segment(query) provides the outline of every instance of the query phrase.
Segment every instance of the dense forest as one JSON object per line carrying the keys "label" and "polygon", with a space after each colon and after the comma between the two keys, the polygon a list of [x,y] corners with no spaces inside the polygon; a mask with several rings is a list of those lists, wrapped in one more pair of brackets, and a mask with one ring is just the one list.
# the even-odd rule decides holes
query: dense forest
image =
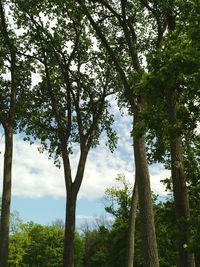
{"label": "dense forest", "polygon": [[[4,133],[5,142],[0,231],[0,267],[15,266],[61,266],[65,267],[92,266],[124,266],[129,267],[138,266],[151,267],[168,266],[191,267],[200,266],[199,232],[200,228],[200,122],[200,87],[200,4],[198,0],[118,0],[54,0],[48,1],[0,0],[0,123]],[[23,223],[18,215],[10,212],[12,192],[13,138],[16,133],[27,143],[40,143],[40,152],[47,152],[56,167],[62,168],[64,172],[66,195],[66,222],[56,221],[49,226],[38,225],[33,222]],[[105,209],[115,218],[112,225],[103,220],[98,221],[94,228],[86,227],[80,232],[76,230],[76,206],[78,194],[81,187],[88,155],[92,149],[99,145],[102,134],[106,135],[108,148],[113,152],[117,145],[117,135],[113,127],[114,117],[111,107],[111,97],[115,98],[121,111],[125,108],[132,118],[131,133],[133,150],[134,172],[133,186],[128,184],[122,175],[117,178],[122,187],[116,188],[108,188],[105,193],[107,201]],[[171,172],[171,176],[163,181],[171,196],[161,203],[152,193],[150,183],[149,164],[160,163]],[[76,146],[80,152],[76,170],[72,170],[71,158]]]}

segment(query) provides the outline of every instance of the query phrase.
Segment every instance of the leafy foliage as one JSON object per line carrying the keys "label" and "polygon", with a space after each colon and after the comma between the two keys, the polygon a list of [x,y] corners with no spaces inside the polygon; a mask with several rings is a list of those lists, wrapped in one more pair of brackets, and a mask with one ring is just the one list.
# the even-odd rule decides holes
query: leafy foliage
{"label": "leafy foliage", "polygon": [[[10,233],[10,247],[9,262],[9,266],[25,266],[29,265],[34,266],[58,266],[58,267],[62,266],[63,245],[64,239],[64,229],[59,227],[54,224],[49,226],[45,226],[31,222],[25,224],[24,222],[17,223],[15,221],[14,225],[17,226],[17,231]],[[82,267],[83,255],[83,248],[84,242],[80,235],[76,232],[75,241],[75,267]]]}

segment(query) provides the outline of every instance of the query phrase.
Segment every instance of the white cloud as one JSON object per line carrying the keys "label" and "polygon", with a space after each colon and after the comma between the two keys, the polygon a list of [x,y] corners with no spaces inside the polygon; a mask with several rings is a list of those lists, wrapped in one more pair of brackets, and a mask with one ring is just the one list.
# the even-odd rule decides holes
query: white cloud
{"label": "white cloud", "polygon": [[165,191],[165,188],[161,182],[159,181],[170,177],[171,175],[171,174],[170,170],[165,170],[161,164],[156,164],[151,166],[150,167],[151,184],[153,191],[157,194],[161,195],[165,195],[169,194]]}
{"label": "white cloud", "polygon": [[[82,185],[79,194],[79,198],[83,198],[92,199],[102,197],[106,188],[117,184],[115,179],[119,173],[124,173],[132,185],[134,181],[134,164],[132,142],[132,138],[130,137],[131,123],[131,119],[127,116],[121,117],[118,115],[114,126],[119,135],[119,141],[117,150],[112,154],[105,145],[103,138],[99,147],[90,151],[86,165],[85,173]],[[21,140],[20,136],[15,136],[14,145],[13,179],[13,195],[34,198],[46,196],[51,196],[56,198],[65,197],[65,188],[63,170],[55,167],[52,161],[48,159],[47,153],[41,154],[37,151],[38,146],[36,144],[30,145],[22,140]],[[159,181],[169,176],[169,172],[163,169],[162,165],[155,165],[150,168],[152,189],[154,190],[156,194],[166,194],[164,187]],[[77,148],[72,156],[71,160],[73,176],[75,174],[78,157]],[[1,163],[0,166],[0,173],[3,174],[3,152],[0,156]],[[4,140],[0,139],[0,151],[4,151]],[[1,189],[2,187],[2,178],[1,180]],[[115,111],[116,113],[116,107],[114,107]]]}
{"label": "white cloud", "polygon": [[[13,196],[36,197],[41,197],[46,195],[50,195],[55,197],[59,197],[64,195],[64,187],[63,170],[56,168],[50,160],[48,160],[48,156],[45,154],[40,154],[37,149],[37,145],[30,145],[22,140],[17,136],[14,141],[14,149],[13,172]],[[2,173],[2,163],[0,168]],[[2,150],[2,142],[1,145],[1,152]],[[3,163],[3,158],[1,154],[2,160]]]}

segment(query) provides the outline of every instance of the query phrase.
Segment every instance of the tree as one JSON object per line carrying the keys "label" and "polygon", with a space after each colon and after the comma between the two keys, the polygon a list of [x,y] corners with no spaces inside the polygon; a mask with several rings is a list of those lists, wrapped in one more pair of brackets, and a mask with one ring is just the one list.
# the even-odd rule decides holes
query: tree
{"label": "tree", "polygon": [[[187,190],[187,173],[184,167],[184,139],[193,138],[198,119],[198,113],[193,114],[199,101],[198,94],[198,87],[195,83],[199,63],[197,59],[199,55],[199,46],[193,37],[194,26],[195,22],[191,19],[191,15],[197,11],[194,3],[188,2],[184,4],[172,5],[169,9],[169,17],[167,21],[169,32],[163,43],[162,47],[158,53],[151,58],[150,71],[149,75],[152,79],[147,78],[151,91],[148,92],[155,97],[148,97],[152,104],[152,100],[154,103],[152,109],[157,106],[156,111],[163,116],[157,116],[161,122],[160,129],[156,128],[158,141],[157,146],[158,156],[160,147],[163,153],[166,147],[170,152],[173,190],[175,203],[175,209],[177,221],[180,230],[178,247],[179,251],[179,266],[195,266],[194,255],[188,250],[184,248],[185,244],[190,244],[191,235],[188,223],[190,217],[189,198]],[[174,15],[179,11],[179,16]],[[161,129],[161,133],[157,133]],[[161,110],[158,112],[158,107]],[[163,104],[161,101],[164,99]]]}
{"label": "tree", "polygon": [[[189,253],[184,247],[184,244],[189,244],[191,235],[189,230],[187,226],[187,221],[185,224],[182,220],[188,221],[190,217],[189,203],[189,199],[186,184],[186,177],[183,162],[183,155],[182,138],[181,133],[175,130],[180,121],[178,117],[179,103],[179,94],[182,87],[182,80],[177,87],[174,83],[173,89],[169,87],[169,93],[166,94],[168,121],[171,127],[174,128],[174,134],[170,134],[170,142],[171,164],[172,176],[174,197],[175,203],[175,209],[178,222],[179,223],[184,234],[181,235],[179,239],[179,266],[187,265],[188,266],[195,266],[195,262],[194,255]],[[173,28],[170,30],[174,30]]]}
{"label": "tree", "polygon": [[[136,213],[138,211],[137,206],[137,202],[134,203],[135,206],[132,205],[132,189],[130,185],[126,180],[124,175],[120,175],[115,179],[122,185],[119,187],[115,187],[107,188],[105,192],[105,197],[106,201],[105,210],[113,216],[115,220],[113,225],[110,231],[109,237],[110,249],[110,264],[113,266],[126,266],[127,258],[129,255],[128,251],[130,235],[129,228],[129,222],[131,213],[131,209],[134,208]],[[135,226],[134,228],[134,239],[135,237]]]}
{"label": "tree", "polygon": [[[112,187],[107,189],[105,193],[106,195],[106,211],[113,215],[115,220],[109,232],[108,243],[110,245],[109,252],[110,266],[125,266],[125,261],[127,249],[128,229],[128,223],[129,217],[131,210],[131,188],[125,179],[126,178],[122,176],[117,179],[122,185],[119,187]],[[164,201],[159,201],[157,196],[153,195],[153,200],[155,216],[155,221],[158,244],[159,247],[160,263],[162,267],[176,266],[176,262],[177,254],[176,248],[178,241],[179,234],[179,230],[175,222],[176,222],[175,214],[174,209],[174,203],[170,192],[170,196],[165,198]],[[137,214],[135,236],[135,249],[134,266],[142,266],[141,236],[141,234],[139,230],[141,226],[141,219],[140,212],[137,208]],[[194,239],[198,238],[198,234],[195,235]]]}
{"label": "tree", "polygon": [[[74,244],[76,200],[83,178],[88,153],[91,147],[95,147],[98,143],[98,139],[102,131],[106,130],[108,134],[110,148],[112,149],[116,140],[115,134],[111,129],[111,124],[113,119],[108,112],[108,104],[106,97],[113,93],[112,89],[115,82],[115,74],[111,80],[112,72],[107,63],[108,58],[101,53],[92,50],[93,45],[90,39],[87,35],[84,19],[81,13],[77,12],[77,8],[73,1],[70,1],[63,6],[56,3],[39,3],[33,5],[29,2],[24,6],[24,2],[18,1],[16,17],[19,25],[24,27],[25,32],[24,37],[28,44],[25,56],[35,59],[37,70],[40,74],[41,80],[33,89],[27,99],[27,116],[21,125],[26,131],[27,135],[40,140],[42,146],[41,150],[48,150],[50,157],[54,157],[55,165],[60,165],[60,158],[62,158],[67,196],[66,207],[65,235],[63,261],[63,266],[74,267]],[[79,157],[76,174],[73,180],[71,169],[70,154],[73,152],[74,144],[79,144]],[[56,26],[50,26],[51,17],[54,17]],[[47,22],[41,18],[41,11],[46,16]]]}
{"label": "tree", "polygon": [[12,215],[11,217],[11,229],[9,239],[9,251],[8,266],[25,266],[24,261],[24,257],[26,257],[28,249],[29,244],[30,246],[30,241],[26,225],[25,225],[20,218],[19,220],[17,215],[17,220],[12,221]]}
{"label": "tree", "polygon": [[[11,222],[15,230],[10,233],[10,241],[9,266],[29,266],[27,265],[36,266],[55,266],[59,267],[62,266],[63,243],[64,241],[64,229],[54,224],[47,226],[40,225],[33,222],[24,223],[18,219]],[[84,245],[82,237],[76,232],[75,237],[75,267],[83,267],[82,263],[84,250]]]}
{"label": "tree", "polygon": [[4,1],[0,1],[0,37],[2,41],[0,44],[0,99],[1,103],[0,114],[0,122],[3,126],[5,137],[5,150],[4,159],[3,182],[1,217],[0,230],[0,265],[6,267],[8,258],[9,229],[11,195],[12,173],[13,144],[13,135],[16,129],[17,118],[16,117],[16,107],[18,103],[18,97],[22,91],[26,89],[29,85],[29,73],[27,69],[27,66],[24,60],[19,58],[17,46],[18,48],[20,45],[20,41],[15,34],[13,30],[9,25],[8,18],[5,13],[4,6],[5,5]]}
{"label": "tree", "polygon": [[[7,82],[8,83],[3,85],[6,86],[6,89],[9,88],[9,107],[7,106],[6,114],[2,114],[6,111],[2,109],[0,115],[1,123],[3,126],[5,134],[5,149],[4,166],[3,183],[2,206],[1,213],[0,236],[0,265],[7,267],[8,251],[8,246],[9,224],[10,211],[11,191],[11,179],[13,144],[13,138],[14,122],[16,99],[16,63],[16,50],[7,28],[4,9],[2,1],[0,3],[1,27],[1,37],[5,46],[7,51],[4,51],[4,55],[8,53],[10,59],[11,83]],[[5,69],[5,66],[1,66],[1,101],[3,100],[6,105],[5,92],[5,88],[3,91],[2,77],[3,69]]]}
{"label": "tree", "polygon": [[[160,21],[159,16],[154,17],[149,20],[151,23],[148,27],[144,21],[149,18],[146,14],[147,9],[145,5],[146,1],[138,1],[134,3],[130,1],[121,1],[117,4],[116,1],[92,1],[93,5],[89,8],[86,1],[78,1],[84,10],[87,17],[101,42],[105,48],[111,60],[115,67],[124,88],[123,95],[130,108],[130,111],[134,118],[134,127],[140,128],[140,131],[134,135],[134,152],[136,172],[136,184],[138,188],[139,200],[139,204],[141,212],[142,224],[142,241],[144,262],[145,266],[159,266],[159,262],[157,248],[153,213],[153,209],[151,197],[150,180],[146,155],[145,142],[145,123],[140,114],[145,110],[145,102],[141,94],[135,86],[145,72],[145,68],[140,57],[140,53],[144,54],[147,49],[155,49],[160,45],[165,29],[164,23]],[[129,256],[129,261],[127,266],[133,266],[133,256]],[[155,36],[153,41],[149,34],[149,27],[151,27],[152,32],[151,36]],[[132,225],[134,225],[135,216],[131,216],[133,221]],[[150,40],[144,37],[146,33]],[[155,11],[159,8],[155,5]],[[157,29],[153,28],[156,23]],[[129,249],[130,253],[134,253]],[[135,212],[133,208],[133,214]],[[129,229],[135,229],[133,227]]]}
{"label": "tree", "polygon": [[111,256],[109,249],[108,236],[109,238],[109,230],[102,224],[97,227],[97,229],[91,230],[87,230],[84,234],[85,245],[84,262],[84,266],[89,267],[93,267],[97,266],[108,267],[110,266],[109,256]]}
{"label": "tree", "polygon": [[25,226],[28,233],[29,245],[27,246],[26,253],[24,256],[23,263],[25,264],[29,264],[32,266],[62,266],[63,243],[64,235],[64,230],[62,229],[56,228],[53,226],[44,226],[37,224],[33,223],[29,223],[31,224]]}

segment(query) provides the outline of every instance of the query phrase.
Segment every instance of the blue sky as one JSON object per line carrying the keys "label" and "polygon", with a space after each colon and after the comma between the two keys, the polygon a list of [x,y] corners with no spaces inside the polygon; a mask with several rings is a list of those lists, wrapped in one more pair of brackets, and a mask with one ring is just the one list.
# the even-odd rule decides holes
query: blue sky
{"label": "blue sky", "polygon": [[[33,221],[42,224],[50,224],[57,219],[62,219],[64,222],[65,214],[65,198],[63,197],[58,198],[48,197],[32,198],[22,197],[18,197],[14,196],[12,199],[12,210],[16,210],[20,213],[21,219],[22,217],[25,222],[29,221]],[[87,198],[83,198],[78,200],[77,205],[77,213],[76,224],[79,229],[85,222],[91,223],[89,222],[93,222],[96,218],[100,218],[102,216],[110,219],[109,215],[105,213],[104,206],[104,200],[101,198],[93,200],[85,199]]]}
{"label": "blue sky", "polygon": [[[49,224],[54,220],[59,218],[64,220],[65,214],[65,191],[63,169],[59,169],[54,166],[52,161],[48,159],[47,153],[39,154],[37,144],[30,145],[22,140],[21,135],[16,135],[14,142],[13,182],[12,193],[12,210],[18,210],[24,222],[32,220],[38,223]],[[115,115],[115,122],[114,127],[119,135],[118,147],[112,154],[105,145],[106,141],[104,135],[101,139],[100,146],[90,151],[87,162],[82,186],[78,196],[77,211],[77,225],[78,227],[86,221],[90,221],[94,218],[102,216],[107,216],[104,210],[104,203],[102,199],[104,194],[105,189],[111,186],[119,186],[115,179],[118,174],[124,173],[128,181],[133,185],[134,179],[134,166],[132,142],[130,135],[131,125],[131,119],[127,113],[122,117],[119,112],[115,101],[113,99],[112,104],[112,111]],[[159,181],[169,176],[169,172],[160,165],[157,164],[150,167],[152,190],[159,195],[165,195],[164,187]],[[0,158],[0,172],[2,178],[3,170],[4,137],[1,129],[0,148],[1,153]],[[76,152],[71,157],[72,171],[75,175],[78,153]],[[2,180],[1,178],[0,189],[2,191]]]}

